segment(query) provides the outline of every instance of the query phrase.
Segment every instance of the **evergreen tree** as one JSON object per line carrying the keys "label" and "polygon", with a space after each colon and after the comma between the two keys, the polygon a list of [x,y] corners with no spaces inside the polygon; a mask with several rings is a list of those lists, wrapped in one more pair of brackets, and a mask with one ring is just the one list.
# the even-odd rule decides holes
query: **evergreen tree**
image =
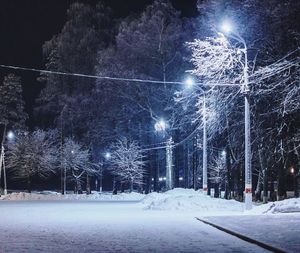
{"label": "evergreen tree", "polygon": [[28,117],[27,113],[25,111],[24,106],[25,104],[22,95],[22,91],[21,78],[13,74],[10,74],[6,76],[5,75],[3,83],[0,87],[0,94],[1,98],[0,105],[0,116],[1,114],[0,123],[2,125],[11,128],[20,129],[25,127],[25,122]]}

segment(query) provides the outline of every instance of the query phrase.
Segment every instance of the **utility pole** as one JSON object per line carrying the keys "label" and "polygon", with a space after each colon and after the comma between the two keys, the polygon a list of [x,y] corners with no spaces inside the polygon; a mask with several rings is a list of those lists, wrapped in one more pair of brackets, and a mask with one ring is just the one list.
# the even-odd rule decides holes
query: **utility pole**
{"label": "utility pole", "polygon": [[8,194],[7,193],[7,183],[6,176],[5,159],[5,155],[4,144],[6,136],[6,132],[7,124],[5,124],[3,134],[1,145],[1,149],[0,162],[0,178],[1,180],[1,175],[2,169],[3,167],[3,172],[4,188],[4,195]]}
{"label": "utility pole", "polygon": [[170,137],[167,142],[166,153],[166,189],[169,190],[173,189],[173,179],[174,175],[173,170],[173,142],[172,137]]}
{"label": "utility pole", "polygon": [[207,127],[206,108],[206,99],[205,94],[204,92],[203,99],[203,113],[202,117],[203,125],[203,162],[203,192],[206,196],[208,194],[208,190],[207,173]]}
{"label": "utility pole", "polygon": [[244,48],[243,50],[245,59],[244,74],[244,82],[242,91],[244,95],[245,111],[245,206],[246,210],[248,210],[252,208],[252,179],[251,158],[251,151],[250,120],[250,106],[249,101],[250,93],[248,77],[248,61],[247,48],[245,42],[244,44]]}
{"label": "utility pole", "polygon": [[252,179],[251,156],[251,152],[250,119],[250,105],[249,101],[250,95],[249,83],[248,68],[248,51],[246,42],[237,31],[234,31],[229,23],[225,22],[222,27],[223,32],[233,39],[237,41],[243,45],[241,51],[244,55],[244,59],[243,78],[244,78],[242,86],[242,92],[244,95],[245,120],[245,209],[248,210],[252,208]]}

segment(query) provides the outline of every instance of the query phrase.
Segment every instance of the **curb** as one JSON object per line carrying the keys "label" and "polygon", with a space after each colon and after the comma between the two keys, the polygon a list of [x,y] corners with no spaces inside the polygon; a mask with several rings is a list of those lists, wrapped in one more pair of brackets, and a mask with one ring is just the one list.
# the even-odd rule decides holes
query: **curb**
{"label": "curb", "polygon": [[195,217],[197,220],[202,222],[206,224],[216,228],[222,231],[237,237],[240,239],[250,243],[255,244],[267,250],[278,253],[286,253],[288,252],[284,250],[256,240],[247,236],[241,234],[228,229],[218,225],[210,222],[206,220]]}

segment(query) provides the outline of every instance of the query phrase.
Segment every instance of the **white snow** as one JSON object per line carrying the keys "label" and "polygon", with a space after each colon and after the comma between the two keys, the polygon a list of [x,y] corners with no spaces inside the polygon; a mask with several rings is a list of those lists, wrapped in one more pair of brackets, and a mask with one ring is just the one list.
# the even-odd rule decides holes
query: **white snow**
{"label": "white snow", "polygon": [[69,201],[61,200],[59,201],[0,201],[0,211],[1,215],[0,226],[0,252],[20,253],[25,252],[35,253],[39,252],[70,252],[74,253],[81,252],[117,252],[121,253],[126,252],[196,252],[266,252],[262,249],[195,220],[195,214],[170,211],[158,211],[144,210],[139,203],[120,201],[109,202],[89,201]]}
{"label": "white snow", "polygon": [[300,222],[300,213],[279,213],[275,214],[247,215],[242,215],[215,217],[211,216],[207,217],[204,217],[204,219],[235,232],[257,240],[273,246],[277,248],[281,249],[285,252],[296,253],[300,252],[300,236],[299,232]]}
{"label": "white snow", "polygon": [[94,193],[89,195],[83,194],[69,194],[63,195],[60,193],[48,191],[45,191],[41,192],[35,192],[31,193],[21,192],[12,193],[5,196],[4,195],[0,197],[0,200],[12,200],[16,201],[25,200],[41,200],[45,201],[54,200],[84,200],[107,201],[118,201],[122,200],[127,201],[139,201],[145,197],[145,195],[138,193],[134,192],[130,193],[121,193],[116,195],[112,195],[112,194],[107,192],[103,193],[93,192]]}
{"label": "white snow", "polygon": [[[146,195],[135,193],[124,193],[116,195],[94,192],[90,195],[77,195],[71,194],[64,196],[56,192],[47,191],[31,193],[14,193],[1,197],[0,206],[0,252],[56,252],[198,252],[264,252],[261,248],[243,241],[196,220],[195,217],[203,217],[226,227],[258,239],[263,238],[267,242],[297,253],[299,237],[297,232],[300,222],[299,206],[300,199],[292,199],[256,206],[250,211],[243,211],[244,204],[233,200],[217,199],[202,195],[202,192],[189,189],[176,189],[163,193],[153,193]],[[283,239],[278,244],[277,239],[282,235]],[[295,212],[292,214],[279,214],[282,212]],[[290,244],[285,244],[287,236]]]}
{"label": "white snow", "polygon": [[234,212],[242,212],[244,205],[241,203],[234,200],[228,200],[213,198],[209,196],[204,195],[199,191],[195,191],[192,189],[186,189],[178,188],[162,193],[153,193],[149,194],[144,198],[142,202],[145,209],[158,210],[165,210],[188,211],[215,214],[220,213],[224,214]]}
{"label": "white snow", "polygon": [[192,189],[175,188],[175,189],[162,193],[158,193],[154,192],[146,195],[134,192],[130,193],[121,193],[114,195],[108,192],[99,193],[97,192],[93,192],[89,195],[83,194],[71,194],[63,195],[59,193],[50,191],[46,191],[31,193],[20,192],[18,193],[13,193],[0,197],[1,200],[43,200],[47,201],[54,200],[71,200],[116,201],[140,201],[141,207],[146,210],[164,210],[196,212],[205,215],[213,215],[240,214],[244,213],[245,215],[285,213],[296,212],[300,212],[300,198],[295,198],[259,205],[254,205],[252,210],[248,211],[244,211],[244,204],[234,200],[226,200],[203,195],[201,191],[196,191]]}
{"label": "white snow", "polygon": [[260,206],[255,206],[253,209],[246,212],[248,214],[268,214],[285,213],[289,213],[300,212],[300,198],[293,198],[289,199],[286,199],[281,201],[271,202],[266,204],[258,205]]}

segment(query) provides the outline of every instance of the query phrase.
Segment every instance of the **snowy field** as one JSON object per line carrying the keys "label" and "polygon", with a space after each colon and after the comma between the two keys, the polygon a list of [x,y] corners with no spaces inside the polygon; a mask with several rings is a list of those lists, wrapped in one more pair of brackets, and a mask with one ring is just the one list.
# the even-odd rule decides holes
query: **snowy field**
{"label": "snowy field", "polygon": [[71,194],[63,195],[57,192],[47,191],[30,193],[20,192],[0,196],[0,200],[22,201],[26,200],[35,201],[33,200],[44,201],[78,200],[87,201],[140,201],[144,209],[155,210],[169,210],[189,212],[199,212],[203,214],[208,213],[211,215],[242,214],[242,213],[247,215],[279,213],[300,213],[300,198],[293,198],[275,202],[271,202],[267,204],[254,205],[252,211],[244,211],[244,204],[234,200],[228,200],[216,198],[212,198],[209,196],[204,196],[201,191],[196,191],[189,189],[176,188],[172,190],[162,193],[158,193],[154,192],[147,195],[134,192],[130,193],[121,193],[114,195],[108,192],[99,193],[97,192],[93,192],[89,195],[83,194]]}
{"label": "snowy field", "polygon": [[[253,239],[270,238],[266,242],[273,244],[278,240],[282,242],[279,246],[289,250],[289,252],[298,252],[300,238],[297,232],[300,224],[299,199],[291,199],[254,207],[251,211],[243,211],[243,204],[232,200],[216,199],[188,189],[175,189],[164,193],[151,193],[146,196],[138,193],[126,193],[115,195],[108,194],[72,195],[63,196],[57,193],[48,192],[28,194],[24,193],[16,193],[1,197],[0,206],[0,253],[5,252],[99,252],[265,252],[260,247],[243,241],[196,220],[195,217],[203,217],[244,234],[248,231]],[[290,246],[286,247],[284,242],[288,241]],[[293,212],[289,214],[281,214],[281,213]]]}
{"label": "snowy field", "polygon": [[186,213],[170,211],[162,211],[144,210],[140,203],[112,202],[84,201],[0,201],[1,220],[0,225],[0,252],[10,252],[17,253],[28,252],[32,253],[45,252],[172,252],[266,252],[257,246],[252,245],[195,220],[194,215],[190,213]]}
{"label": "snowy field", "polygon": [[31,193],[21,192],[12,193],[5,196],[4,195],[0,197],[0,200],[88,200],[111,201],[118,201],[123,200],[130,201],[137,201],[142,200],[145,196],[145,195],[134,192],[130,193],[122,193],[115,195],[110,194],[112,193],[104,192],[105,193],[92,192],[94,193],[89,195],[83,194],[71,194],[63,195],[59,193],[51,191],[44,191],[40,192],[35,192]]}

